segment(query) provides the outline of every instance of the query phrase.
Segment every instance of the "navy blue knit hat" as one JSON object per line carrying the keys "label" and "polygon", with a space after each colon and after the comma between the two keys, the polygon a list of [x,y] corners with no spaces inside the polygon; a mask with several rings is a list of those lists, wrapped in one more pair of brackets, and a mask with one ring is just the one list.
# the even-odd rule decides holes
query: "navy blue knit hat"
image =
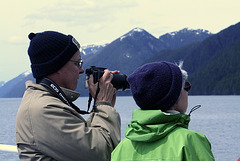
{"label": "navy blue knit hat", "polygon": [[180,95],[182,87],[182,74],[180,68],[176,65],[172,63],[168,62],[156,62],[152,63],[146,64],[137,69],[130,75],[128,76],[128,80],[133,97],[136,103],[141,109],[146,110],[156,110],[160,109],[163,111],[167,110],[176,103]]}
{"label": "navy blue knit hat", "polygon": [[28,36],[31,41],[28,50],[28,54],[30,58],[32,71],[34,77],[37,78],[44,77],[51,74],[56,72],[64,66],[79,49],[80,45],[73,36],[69,35],[65,35],[61,33],[53,31],[44,31],[46,32],[38,33],[30,33]]}

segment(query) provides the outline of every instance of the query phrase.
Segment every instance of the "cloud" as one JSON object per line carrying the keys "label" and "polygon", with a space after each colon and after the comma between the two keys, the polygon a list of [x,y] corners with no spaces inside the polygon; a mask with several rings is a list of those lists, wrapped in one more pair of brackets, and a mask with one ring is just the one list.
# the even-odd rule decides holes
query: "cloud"
{"label": "cloud", "polygon": [[22,38],[21,37],[13,36],[9,38],[9,42],[16,43],[16,42],[20,42]]}
{"label": "cloud", "polygon": [[14,35],[15,36],[12,36],[8,37],[6,43],[13,45],[24,45],[25,43],[25,39],[23,37]]}
{"label": "cloud", "polygon": [[40,23],[43,21],[50,21],[58,23],[64,23],[70,25],[78,25],[82,26],[87,24],[88,25],[98,24],[99,26],[99,23],[117,21],[116,16],[122,12],[122,10],[136,6],[136,3],[133,1],[122,0],[118,1],[111,1],[111,3],[110,4],[108,0],[96,1],[83,0],[85,1],[71,1],[71,3],[68,2],[70,1],[61,1],[57,3],[53,3],[38,9],[33,13],[29,14],[25,17],[25,19],[31,21],[31,23]]}

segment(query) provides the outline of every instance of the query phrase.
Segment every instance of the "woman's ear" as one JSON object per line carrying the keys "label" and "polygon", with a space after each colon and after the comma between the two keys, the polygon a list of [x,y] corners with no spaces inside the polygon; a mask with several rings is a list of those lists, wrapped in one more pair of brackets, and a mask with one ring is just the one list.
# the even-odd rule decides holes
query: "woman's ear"
{"label": "woman's ear", "polygon": [[174,104],[174,105],[169,108],[169,110],[176,110],[177,112],[177,106],[178,108],[177,103]]}

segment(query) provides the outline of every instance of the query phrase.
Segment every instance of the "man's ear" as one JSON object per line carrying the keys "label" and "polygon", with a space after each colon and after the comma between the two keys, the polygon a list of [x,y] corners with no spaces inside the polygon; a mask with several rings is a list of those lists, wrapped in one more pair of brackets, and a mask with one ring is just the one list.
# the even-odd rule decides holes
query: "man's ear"
{"label": "man's ear", "polygon": [[60,79],[62,74],[60,73],[62,73],[59,69],[58,71],[54,73],[47,76],[49,78],[53,80],[54,81],[59,80],[59,77]]}
{"label": "man's ear", "polygon": [[63,68],[59,69],[57,72],[53,73],[57,76],[61,76],[63,73]]}

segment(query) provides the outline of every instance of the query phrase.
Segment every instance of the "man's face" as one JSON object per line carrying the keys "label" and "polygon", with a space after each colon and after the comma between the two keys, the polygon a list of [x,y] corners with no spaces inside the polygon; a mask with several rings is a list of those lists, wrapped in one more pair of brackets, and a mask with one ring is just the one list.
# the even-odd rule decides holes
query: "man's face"
{"label": "man's face", "polygon": [[77,86],[79,75],[80,74],[84,73],[84,70],[81,66],[80,68],[78,61],[79,63],[81,61],[81,57],[79,49],[66,64],[59,70],[59,74],[61,74],[61,85],[59,86],[69,89],[74,90],[78,87]]}

